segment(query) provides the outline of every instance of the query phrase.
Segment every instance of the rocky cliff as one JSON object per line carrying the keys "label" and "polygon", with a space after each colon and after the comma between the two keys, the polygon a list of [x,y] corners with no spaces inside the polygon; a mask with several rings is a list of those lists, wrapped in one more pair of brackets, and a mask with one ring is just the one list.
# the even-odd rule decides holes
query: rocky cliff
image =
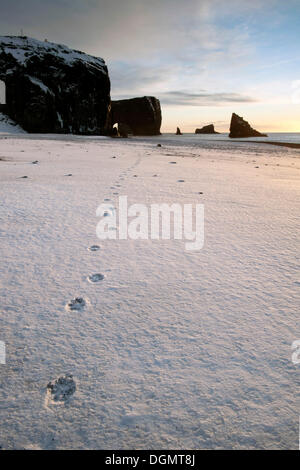
{"label": "rocky cliff", "polygon": [[195,134],[219,134],[219,133],[215,131],[214,126],[212,123],[211,125],[207,125],[201,128],[202,129],[197,128],[195,131]]}
{"label": "rocky cliff", "polygon": [[117,123],[120,125],[126,125],[131,131],[133,135],[160,135],[161,119],[162,121],[160,103],[158,99],[154,97],[147,96],[143,97],[116,101],[112,101],[112,125]]}
{"label": "rocky cliff", "polygon": [[0,79],[6,83],[6,113],[28,132],[47,133],[104,134],[110,131],[110,82],[107,68],[103,59],[90,56],[79,51],[71,50],[65,46],[24,37],[0,37]]}
{"label": "rocky cliff", "polygon": [[246,121],[241,117],[234,113],[233,112],[230,127],[230,132],[229,137],[232,138],[236,138],[257,137],[266,137],[267,135],[268,134],[263,134],[252,128],[248,122]]}

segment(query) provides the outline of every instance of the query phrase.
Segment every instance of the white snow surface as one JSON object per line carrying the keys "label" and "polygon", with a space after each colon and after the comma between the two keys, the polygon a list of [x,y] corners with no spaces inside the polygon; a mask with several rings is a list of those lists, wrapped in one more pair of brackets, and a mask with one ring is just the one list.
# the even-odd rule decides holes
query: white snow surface
{"label": "white snow surface", "polygon": [[[26,135],[0,138],[1,249],[0,292],[0,340],[5,341],[7,363],[0,366],[0,447],[9,449],[298,449],[299,367],[291,362],[291,343],[299,337],[299,211],[300,153],[296,150],[252,144],[188,145],[184,139],[176,141],[164,137],[121,140],[67,136],[36,136]],[[127,195],[130,203],[205,203],[205,246],[200,252],[185,252],[183,240],[169,241],[98,240],[96,236],[96,207],[106,199],[114,202],[118,195]],[[48,384],[61,378],[61,383],[70,382],[66,397],[56,403],[51,398]],[[65,306],[77,296],[86,299],[85,309],[69,309]],[[87,278],[97,272],[105,276],[101,282],[90,283]],[[93,245],[101,245],[99,250],[88,250]]]}
{"label": "white snow surface", "polygon": [[34,55],[38,54],[42,56],[46,54],[52,54],[64,61],[66,64],[73,65],[77,60],[91,66],[96,66],[106,74],[107,72],[104,68],[105,62],[102,58],[91,56],[83,52],[71,49],[64,45],[54,43],[47,41],[41,41],[33,38],[18,36],[0,36],[0,52],[2,48],[5,53],[9,53],[17,60],[20,65],[26,65],[26,62]]}

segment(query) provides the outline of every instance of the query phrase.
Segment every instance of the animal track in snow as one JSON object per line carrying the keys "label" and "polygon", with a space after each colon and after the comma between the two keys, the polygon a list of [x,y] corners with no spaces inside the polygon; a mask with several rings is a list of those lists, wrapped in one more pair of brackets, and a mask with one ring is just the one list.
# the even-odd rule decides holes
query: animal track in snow
{"label": "animal track in snow", "polygon": [[88,276],[87,279],[90,283],[95,283],[99,282],[103,280],[105,276],[103,274],[97,273],[98,274],[93,274]]}
{"label": "animal track in snow", "polygon": [[94,252],[100,250],[100,246],[98,245],[93,245],[89,247],[88,250]]}
{"label": "animal track in snow", "polygon": [[81,297],[77,297],[73,299],[66,304],[66,310],[71,311],[77,311],[79,312],[83,310],[89,303],[89,301],[88,300]]}
{"label": "animal track in snow", "polygon": [[62,376],[55,380],[49,382],[47,386],[46,401],[46,405],[54,404],[62,404],[66,403],[75,392],[76,390],[76,384],[71,374],[67,374],[64,376]]}

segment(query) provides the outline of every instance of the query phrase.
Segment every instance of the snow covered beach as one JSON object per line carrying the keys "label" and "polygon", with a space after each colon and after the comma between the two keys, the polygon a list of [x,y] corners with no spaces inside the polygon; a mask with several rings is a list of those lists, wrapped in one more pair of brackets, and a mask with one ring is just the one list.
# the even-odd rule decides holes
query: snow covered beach
{"label": "snow covered beach", "polygon": [[[1,199],[0,340],[6,343],[6,365],[0,365],[0,446],[5,449],[112,449],[186,448],[193,449],[298,449],[299,394],[299,366],[291,361],[291,343],[299,337],[299,206],[300,154],[298,150],[260,144],[188,141],[184,138],[159,137],[122,140],[68,136],[37,136],[25,135],[0,136],[0,185]],[[189,253],[183,249],[184,241],[98,240],[96,236],[96,208],[105,200],[114,202],[119,195],[126,195],[132,203],[203,203],[205,207],[205,244],[201,252]],[[69,394],[66,400],[55,401],[47,386],[67,374],[73,375],[65,385]],[[77,296],[86,300],[85,308],[76,310],[65,308]],[[89,276],[99,273],[105,276],[100,282],[89,282]],[[100,245],[99,251],[90,250],[91,245]]]}

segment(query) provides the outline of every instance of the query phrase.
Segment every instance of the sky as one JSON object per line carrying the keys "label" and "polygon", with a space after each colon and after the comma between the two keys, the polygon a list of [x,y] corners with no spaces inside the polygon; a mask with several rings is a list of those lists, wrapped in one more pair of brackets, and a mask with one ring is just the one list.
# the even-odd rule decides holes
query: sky
{"label": "sky", "polygon": [[300,20],[300,0],[179,0],[0,0],[0,35],[25,35],[42,40],[47,39],[103,58],[108,66],[112,88],[111,93],[112,99],[118,99],[149,95],[160,98],[163,118],[162,132],[175,132],[177,125],[184,132],[194,132],[195,128],[214,122],[216,130],[227,133],[232,112],[241,115],[260,131],[273,132],[300,132],[300,56],[299,52]]}

